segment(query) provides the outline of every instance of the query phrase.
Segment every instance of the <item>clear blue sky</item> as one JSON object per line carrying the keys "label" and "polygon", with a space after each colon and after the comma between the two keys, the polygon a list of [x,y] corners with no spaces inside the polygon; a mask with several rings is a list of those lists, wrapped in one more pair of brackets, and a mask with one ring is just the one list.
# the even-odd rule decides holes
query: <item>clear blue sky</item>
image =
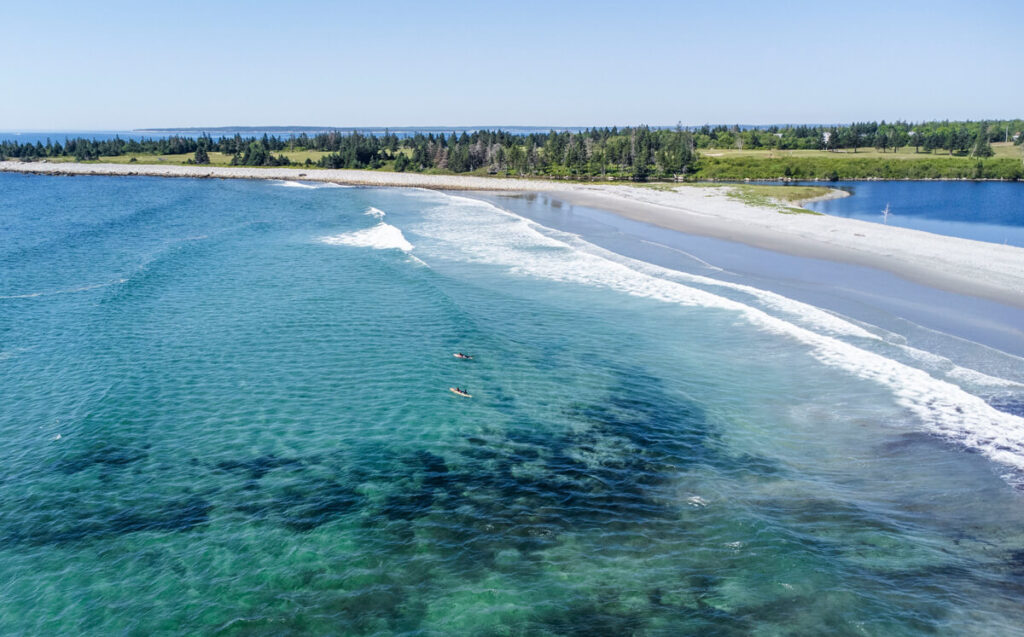
{"label": "clear blue sky", "polygon": [[227,125],[557,125],[836,122],[871,119],[999,118],[1024,116],[1024,1],[783,2],[559,1],[472,2],[363,0],[359,2],[281,1],[72,2],[8,0],[0,4],[4,64],[0,66],[0,130],[84,130]]}

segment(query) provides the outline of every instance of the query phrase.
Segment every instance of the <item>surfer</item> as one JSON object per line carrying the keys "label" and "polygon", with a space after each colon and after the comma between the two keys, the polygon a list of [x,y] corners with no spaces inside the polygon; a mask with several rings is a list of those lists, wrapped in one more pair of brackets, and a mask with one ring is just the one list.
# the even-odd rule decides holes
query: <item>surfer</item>
{"label": "surfer", "polygon": [[473,357],[469,355],[459,352],[453,354],[453,356],[460,359],[471,360],[472,360]]}

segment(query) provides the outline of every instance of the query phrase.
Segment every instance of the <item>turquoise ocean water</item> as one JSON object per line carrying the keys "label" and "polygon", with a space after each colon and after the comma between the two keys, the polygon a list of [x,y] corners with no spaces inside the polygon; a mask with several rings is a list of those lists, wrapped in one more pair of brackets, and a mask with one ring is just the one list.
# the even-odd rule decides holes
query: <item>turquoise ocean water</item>
{"label": "turquoise ocean water", "polygon": [[[414,189],[363,189],[294,183],[142,178],[65,178],[0,174],[0,634],[421,634],[526,635],[1018,634],[1024,620],[1024,369],[1019,358],[965,341],[955,360],[891,332],[702,271],[672,270],[633,260],[472,198]],[[454,396],[449,386],[465,387],[473,398]]]}

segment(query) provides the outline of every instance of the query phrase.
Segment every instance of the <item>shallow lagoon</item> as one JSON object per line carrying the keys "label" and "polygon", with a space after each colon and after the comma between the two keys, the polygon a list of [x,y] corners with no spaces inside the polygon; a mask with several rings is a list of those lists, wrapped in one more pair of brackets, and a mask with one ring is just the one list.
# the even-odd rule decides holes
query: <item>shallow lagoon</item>
{"label": "shallow lagoon", "polygon": [[[807,203],[806,208],[832,215],[854,218],[952,236],[1024,247],[1024,183],[1012,182],[933,181],[858,181],[827,184],[851,192],[851,197]],[[882,212],[888,205],[890,209],[888,220],[884,219]]]}

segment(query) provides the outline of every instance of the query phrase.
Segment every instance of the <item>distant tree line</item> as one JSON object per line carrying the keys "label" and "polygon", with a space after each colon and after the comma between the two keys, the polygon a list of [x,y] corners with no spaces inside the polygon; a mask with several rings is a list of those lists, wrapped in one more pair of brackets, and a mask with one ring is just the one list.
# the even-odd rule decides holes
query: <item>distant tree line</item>
{"label": "distant tree line", "polygon": [[120,155],[142,155],[193,154],[192,163],[205,164],[210,162],[210,153],[217,152],[231,156],[230,164],[246,166],[279,166],[293,163],[283,152],[308,150],[328,152],[316,162],[308,158],[304,164],[330,168],[377,169],[390,162],[396,171],[441,171],[459,173],[481,171],[494,174],[589,178],[621,178],[639,180],[682,177],[691,170],[697,159],[693,133],[678,127],[673,130],[641,126],[625,128],[595,128],[580,132],[560,132],[517,134],[501,131],[477,131],[460,135],[422,134],[401,138],[388,132],[383,135],[344,134],[337,132],[292,136],[287,139],[267,135],[244,138],[239,135],[215,139],[205,134],[195,138],[178,136],[136,140],[92,140],[83,138],[22,144],[12,141],[0,142],[0,155],[32,161],[53,157],[72,157],[79,162]]}
{"label": "distant tree line", "polygon": [[318,160],[306,159],[303,165],[330,168],[370,169],[389,168],[397,171],[470,172],[524,176],[583,179],[677,179],[701,175],[714,155],[701,162],[698,153],[701,149],[754,149],[854,151],[869,146],[884,152],[910,146],[919,152],[943,151],[951,155],[981,158],[992,156],[991,142],[1008,140],[1024,142],[1024,119],[981,122],[864,122],[841,126],[772,126],[745,128],[738,126],[705,126],[697,128],[604,127],[572,132],[522,133],[484,130],[450,135],[430,133],[401,137],[389,132],[382,135],[334,132],[281,137],[275,135],[210,137],[207,133],[196,137],[174,135],[158,138],[100,140],[80,138],[31,143],[0,141],[0,156],[32,161],[59,157],[85,161],[124,155],[191,155],[189,163],[210,164],[210,153],[222,153],[233,166],[280,166],[294,163],[285,152],[314,151],[325,153]]}
{"label": "distant tree line", "polygon": [[1024,119],[993,121],[939,121],[914,124],[906,122],[861,122],[843,126],[772,126],[743,129],[739,126],[704,126],[695,130],[696,148],[701,149],[718,149],[841,150],[855,151],[859,148],[874,148],[883,152],[904,147],[914,147],[916,152],[944,151],[948,154],[977,157],[988,157],[992,155],[991,142],[1014,141],[1019,144],[1024,137]]}
{"label": "distant tree line", "polygon": [[396,158],[394,169],[419,171],[433,169],[458,173],[480,171],[495,174],[603,179],[616,178],[643,181],[649,178],[679,178],[691,171],[697,160],[693,134],[679,127],[673,130],[640,126],[623,128],[593,128],[579,132],[555,132],[515,135],[501,131],[480,131],[458,135],[415,135],[401,140],[401,148],[409,150]]}

